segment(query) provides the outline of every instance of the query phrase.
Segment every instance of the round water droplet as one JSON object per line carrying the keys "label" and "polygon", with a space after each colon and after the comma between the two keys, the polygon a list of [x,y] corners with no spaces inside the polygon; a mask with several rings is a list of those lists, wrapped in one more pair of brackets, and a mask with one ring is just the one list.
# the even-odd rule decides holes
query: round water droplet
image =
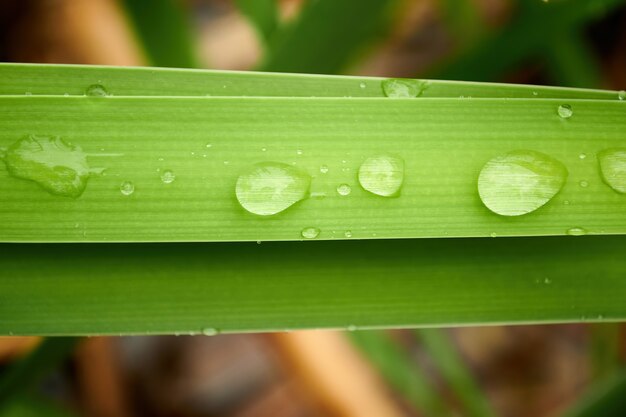
{"label": "round water droplet", "polygon": [[517,150],[493,158],[484,165],[479,175],[478,182],[478,191],[483,204],[492,211],[497,214],[505,216],[518,216],[532,212],[544,205],[559,192],[566,180],[568,172],[564,165],[552,157],[539,152],[527,150]]}
{"label": "round water droplet", "polygon": [[349,238],[353,237],[352,236],[352,232],[349,230],[344,232],[344,237]]}
{"label": "round water droplet", "polygon": [[491,232],[490,235],[490,237],[495,238],[497,237],[497,233],[495,232]]}
{"label": "round water droplet", "polygon": [[569,119],[573,114],[573,112],[572,107],[568,104],[563,104],[558,107],[557,111],[559,116],[563,119]]}
{"label": "round water droplet", "polygon": [[340,184],[337,188],[337,192],[342,196],[346,196],[350,194],[351,193],[351,189],[350,185],[346,184]]}
{"label": "round water droplet", "polygon": [[328,173],[329,169],[327,165],[321,165],[320,167],[320,171],[323,175],[324,174]]}
{"label": "round water droplet", "polygon": [[268,150],[266,149],[268,148],[265,147],[261,148],[262,153],[263,152],[266,152]]}
{"label": "round water droplet", "polygon": [[358,176],[359,183],[365,190],[377,195],[385,197],[397,196],[403,183],[404,177],[404,162],[401,158],[390,155],[380,155],[368,158],[360,165]]}
{"label": "round water droplet", "polygon": [[583,188],[587,188],[589,184],[587,181],[583,180],[582,179],[579,183],[579,185]]}
{"label": "round water droplet", "polygon": [[538,92],[537,91],[533,91],[532,94],[534,96],[538,96]]}
{"label": "round water droplet", "polygon": [[586,159],[587,155],[584,153],[580,153],[579,155],[579,159],[583,160]]}
{"label": "round water droplet", "polygon": [[320,233],[320,229],[315,227],[306,227],[308,228],[304,228],[301,232],[301,236],[306,239],[314,239],[318,237]]}
{"label": "round water droplet", "polygon": [[135,187],[133,183],[129,181],[124,181],[120,186],[120,190],[123,195],[128,196],[132,195],[134,193]]}
{"label": "round water droplet", "polygon": [[299,201],[308,197],[311,179],[309,175],[287,164],[276,162],[263,162],[253,166],[247,171],[239,176],[236,185],[236,196],[242,207],[251,213],[263,216],[273,215],[283,211]]}
{"label": "round water droplet", "polygon": [[363,82],[362,81],[359,85],[361,89],[365,89],[366,88],[366,84]]}
{"label": "round water droplet", "polygon": [[427,86],[427,84],[421,81],[412,79],[387,79],[382,82],[382,88],[386,97],[393,98],[412,98],[419,97],[423,93]]}
{"label": "round water droplet", "polygon": [[578,227],[574,227],[567,230],[567,234],[571,236],[582,236],[587,234],[587,232],[584,228]]}
{"label": "round water droplet", "polygon": [[297,155],[302,155],[303,153],[304,152],[300,149],[297,149],[296,151]]}
{"label": "round water droplet", "polygon": [[626,194],[626,148],[613,148],[611,149],[607,149],[599,153],[598,157],[602,179],[608,185],[616,192]]}
{"label": "round water droplet", "polygon": [[207,149],[212,148],[213,145],[211,143],[207,143],[205,146]]}
{"label": "round water droplet", "polygon": [[207,327],[202,329],[202,334],[206,336],[215,336],[219,334],[219,330],[215,328],[209,327]]}
{"label": "round water droplet", "polygon": [[106,91],[105,87],[100,84],[95,84],[88,86],[85,92],[86,97],[87,96],[94,97],[105,97],[109,95],[107,89]]}
{"label": "round water droplet", "polygon": [[164,170],[161,174],[161,178],[162,182],[166,184],[170,184],[174,181],[176,177],[173,171],[169,170]]}
{"label": "round water droplet", "polygon": [[626,92],[625,90],[622,90],[618,91],[618,99],[622,101],[625,100],[626,100]]}
{"label": "round water droplet", "polygon": [[545,278],[544,278],[543,282],[545,283],[543,284],[550,285],[552,283],[551,279],[547,277]]}

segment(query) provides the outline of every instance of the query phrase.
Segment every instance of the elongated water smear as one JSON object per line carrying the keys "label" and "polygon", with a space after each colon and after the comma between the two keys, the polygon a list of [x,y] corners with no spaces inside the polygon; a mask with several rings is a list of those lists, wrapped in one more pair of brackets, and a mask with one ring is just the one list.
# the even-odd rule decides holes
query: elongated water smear
{"label": "elongated water smear", "polygon": [[421,96],[428,85],[423,81],[411,79],[385,79],[381,84],[385,96],[391,98],[415,98]]}
{"label": "elongated water smear", "polygon": [[66,143],[59,136],[40,136],[30,135],[17,141],[6,150],[3,158],[9,174],[14,177],[35,182],[51,194],[75,198],[79,197],[85,190],[90,174],[100,172],[102,169],[90,169],[85,154],[79,146]]}
{"label": "elongated water smear", "polygon": [[613,148],[602,151],[598,155],[598,159],[602,178],[604,182],[617,192],[626,194],[626,148]]}
{"label": "elongated water smear", "polygon": [[495,213],[504,216],[520,216],[534,211],[543,206],[559,192],[564,184],[568,175],[566,167],[559,161],[549,156],[539,152],[528,150],[516,150],[493,158],[486,163],[479,174],[478,183],[478,191],[481,199],[485,206]]}
{"label": "elongated water smear", "polygon": [[360,166],[358,176],[359,182],[365,190],[377,195],[385,197],[398,196],[404,179],[404,162],[401,158],[391,155],[384,154],[371,157],[366,159]]}
{"label": "elongated water smear", "polygon": [[236,197],[243,208],[251,213],[262,216],[271,216],[283,211],[299,201],[308,198],[311,178],[308,174],[297,169],[290,165],[278,162],[263,162],[253,166],[247,171],[240,175],[236,184]]}

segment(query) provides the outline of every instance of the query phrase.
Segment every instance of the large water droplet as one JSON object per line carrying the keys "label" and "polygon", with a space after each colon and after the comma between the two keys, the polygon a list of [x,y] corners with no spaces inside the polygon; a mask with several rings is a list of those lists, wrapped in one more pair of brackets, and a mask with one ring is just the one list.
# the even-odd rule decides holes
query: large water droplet
{"label": "large water droplet", "polygon": [[386,97],[395,98],[412,98],[419,97],[423,93],[427,86],[427,84],[422,81],[411,79],[387,79],[382,82],[382,88]]}
{"label": "large water droplet", "polygon": [[568,104],[563,104],[558,107],[557,112],[560,117],[564,119],[569,119],[573,114],[573,112],[572,107]]}
{"label": "large water droplet", "polygon": [[350,194],[351,193],[351,189],[350,185],[346,184],[340,184],[337,188],[337,192],[342,196],[346,196]]}
{"label": "large water droplet", "polygon": [[299,201],[304,199],[308,196],[311,179],[309,175],[287,164],[276,162],[264,162],[255,165],[246,172],[240,175],[236,184],[236,196],[242,207],[251,213],[264,216],[274,215],[283,211]]}
{"label": "large water droplet", "polygon": [[401,158],[390,155],[378,155],[367,159],[361,164],[358,174],[358,178],[361,185],[364,189],[372,193],[380,196],[389,197],[398,195],[404,179],[404,162]]}
{"label": "large water droplet", "polygon": [[109,95],[109,94],[105,87],[100,84],[93,84],[88,87],[85,91],[85,95],[87,96],[94,97],[105,97]]}
{"label": "large water droplet", "polygon": [[27,180],[34,181],[51,194],[75,198],[79,197],[85,190],[91,171],[86,159],[86,155],[79,146],[68,144],[59,137],[55,136],[37,136],[31,135],[17,141],[7,149],[3,157],[8,173],[14,177]]}
{"label": "large water droplet", "polygon": [[539,152],[527,150],[517,150],[496,157],[488,161],[481,170],[478,180],[478,191],[481,199],[485,206],[495,213],[504,216],[517,216],[529,213],[541,207],[559,192],[566,180],[568,172],[565,166],[554,158]]}
{"label": "large water droplet", "polygon": [[175,179],[176,177],[173,171],[169,170],[164,170],[161,175],[161,179],[163,183],[167,184],[171,184]]}
{"label": "large water droplet", "polygon": [[301,236],[306,239],[314,239],[318,237],[320,233],[320,229],[315,227],[305,227],[301,232]]}
{"label": "large water droplet", "polygon": [[132,195],[134,192],[135,188],[134,184],[130,181],[125,181],[121,183],[120,187],[120,191],[123,195],[128,196]]}
{"label": "large water droplet", "polygon": [[619,193],[626,193],[626,148],[611,148],[598,153],[598,157],[602,179],[608,185],[614,190]]}

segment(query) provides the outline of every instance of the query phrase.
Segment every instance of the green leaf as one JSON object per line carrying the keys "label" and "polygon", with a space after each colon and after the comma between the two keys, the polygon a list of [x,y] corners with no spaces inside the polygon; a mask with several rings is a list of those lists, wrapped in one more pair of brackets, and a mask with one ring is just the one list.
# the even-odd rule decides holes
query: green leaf
{"label": "green leaf", "polygon": [[352,241],[197,244],[109,244],[87,245],[65,244],[0,244],[0,334],[133,334],[265,331],[301,328],[395,327],[444,326],[498,323],[540,323],[625,320],[626,268],[626,236],[587,236],[583,237],[394,240]]}
{"label": "green leaf", "polygon": [[127,12],[129,19],[139,38],[152,65],[163,67],[194,67],[198,66],[193,47],[192,37],[189,28],[188,17],[179,2],[172,0],[123,0],[122,4]]}
{"label": "green leaf", "polygon": [[[110,94],[117,96],[239,96],[290,97],[384,97],[382,85],[383,78],[246,72],[173,69],[109,67],[103,66],[16,64],[0,64],[0,95],[84,95],[91,86],[101,86]],[[420,97],[529,98],[568,98],[617,100],[617,92],[604,90],[569,89],[540,86],[429,80]]]}
{"label": "green leaf", "polygon": [[622,370],[596,384],[585,397],[570,410],[563,417],[622,417],[626,412],[626,373]]}
{"label": "green leaf", "polygon": [[351,58],[378,35],[382,34],[389,21],[389,12],[398,0],[317,0],[307,2],[296,21],[290,24],[285,24],[272,40],[261,67],[265,71],[292,72],[305,72],[325,74],[336,73],[343,69]]}
{"label": "green leaf", "polygon": [[239,9],[251,22],[255,27],[264,43],[268,42],[278,27],[278,13],[277,0],[236,0],[236,4]]}

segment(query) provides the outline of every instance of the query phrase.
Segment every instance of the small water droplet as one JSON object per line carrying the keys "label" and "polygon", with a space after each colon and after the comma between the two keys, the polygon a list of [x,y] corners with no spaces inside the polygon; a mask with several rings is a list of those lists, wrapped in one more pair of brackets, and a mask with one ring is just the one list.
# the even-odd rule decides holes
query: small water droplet
{"label": "small water droplet", "polygon": [[219,334],[219,330],[215,328],[211,327],[207,327],[202,329],[202,334],[206,336],[215,336]]}
{"label": "small water droplet", "polygon": [[495,232],[491,232],[490,235],[492,238],[496,238],[497,237],[497,233]]}
{"label": "small water droplet", "polygon": [[174,181],[176,177],[173,171],[169,170],[164,170],[161,174],[161,178],[162,182],[166,184],[170,184]]}
{"label": "small water droplet", "polygon": [[538,96],[538,92],[537,91],[533,91],[532,94],[534,96]]}
{"label": "small water droplet", "polygon": [[622,90],[618,91],[618,99],[622,101],[625,100],[626,100],[626,92],[625,90]]}
{"label": "small water droplet", "polygon": [[565,205],[569,205],[570,203],[570,201],[568,200],[564,200],[563,204]]}
{"label": "small water droplet", "polygon": [[253,166],[247,171],[239,176],[236,185],[236,196],[242,207],[251,213],[263,216],[273,215],[281,212],[298,202],[308,197],[311,179],[309,175],[287,164],[276,162],[263,162]]}
{"label": "small water droplet", "polygon": [[68,197],[77,198],[84,192],[92,170],[87,163],[86,155],[79,146],[67,143],[58,136],[40,136],[30,135],[19,140],[5,150],[2,158],[10,175],[16,178],[33,181],[51,194]]}
{"label": "small water droplet", "polygon": [[589,184],[587,181],[583,180],[582,179],[579,183],[579,185],[583,188],[587,188]]}
{"label": "small water droplet", "polygon": [[539,152],[527,150],[517,150],[493,158],[484,165],[479,175],[478,182],[478,191],[483,204],[492,211],[497,214],[505,216],[518,216],[532,212],[543,206],[560,191],[567,177],[568,172],[564,165],[552,157]]}
{"label": "small water droplet", "polygon": [[303,153],[304,152],[300,149],[297,149],[296,151],[297,155],[302,155]]}
{"label": "small water droplet", "polygon": [[320,171],[323,175],[324,174],[328,173],[329,169],[327,165],[321,165],[320,167]]}
{"label": "small water droplet", "polygon": [[567,230],[567,234],[571,236],[582,236],[587,234],[587,232],[584,228],[578,227],[574,227]]}
{"label": "small water droplet", "polygon": [[572,107],[568,104],[563,104],[558,107],[557,111],[559,116],[563,119],[569,119],[573,114],[573,112]]}
{"label": "small water droplet", "polygon": [[404,162],[401,158],[394,156],[385,154],[367,158],[361,165],[359,169],[358,176],[359,183],[365,190],[377,195],[385,197],[397,196],[403,183],[404,177]]}
{"label": "small water droplet", "polygon": [[94,97],[105,97],[109,95],[108,92],[105,87],[100,84],[95,84],[88,86],[85,92],[86,97],[87,96]]}
{"label": "small water droplet", "polygon": [[340,184],[336,189],[339,195],[340,194],[342,196],[346,196],[350,194],[351,193],[351,189],[350,185],[346,184]]}
{"label": "small water droplet", "polygon": [[349,324],[351,325],[348,325],[346,329],[348,330],[346,331],[353,332],[358,330],[358,328],[356,325],[352,324]]}
{"label": "small water droplet", "polygon": [[579,159],[583,160],[586,159],[587,155],[584,153],[580,153],[579,155]]}
{"label": "small water droplet", "polygon": [[32,93],[27,91],[26,93],[25,91],[25,95],[27,96],[31,96],[32,94]]}
{"label": "small water droplet", "polygon": [[421,96],[427,87],[426,83],[422,81],[413,79],[387,79],[382,82],[382,88],[386,97],[393,98],[413,98]]}
{"label": "small water droplet", "polygon": [[128,196],[132,195],[134,192],[135,188],[134,184],[130,181],[123,181],[120,186],[120,190],[123,195]]}
{"label": "small water droplet", "polygon": [[229,165],[230,163],[230,162],[226,160],[224,161],[223,162],[224,165]]}
{"label": "small water droplet", "polygon": [[301,232],[301,236],[306,239],[314,239],[318,237],[320,233],[320,229],[315,227],[305,227]]}
{"label": "small water droplet", "polygon": [[349,230],[348,230],[344,232],[344,237],[349,238],[353,237],[352,236],[352,232]]}
{"label": "small water droplet", "polygon": [[366,84],[363,82],[362,81],[359,85],[361,89],[365,89],[366,88]]}
{"label": "small water droplet", "polygon": [[164,158],[163,157],[159,157],[158,160],[160,162],[164,161]]}
{"label": "small water droplet", "polygon": [[543,281],[545,283],[543,284],[550,285],[552,283],[551,279],[547,277],[545,277]]}
{"label": "small water droplet", "polygon": [[626,148],[614,148],[604,150],[598,154],[598,158],[599,162],[602,179],[608,185],[615,191],[619,193],[626,194]]}
{"label": "small water droplet", "polygon": [[212,148],[213,145],[210,143],[208,143],[204,146],[208,149]]}

